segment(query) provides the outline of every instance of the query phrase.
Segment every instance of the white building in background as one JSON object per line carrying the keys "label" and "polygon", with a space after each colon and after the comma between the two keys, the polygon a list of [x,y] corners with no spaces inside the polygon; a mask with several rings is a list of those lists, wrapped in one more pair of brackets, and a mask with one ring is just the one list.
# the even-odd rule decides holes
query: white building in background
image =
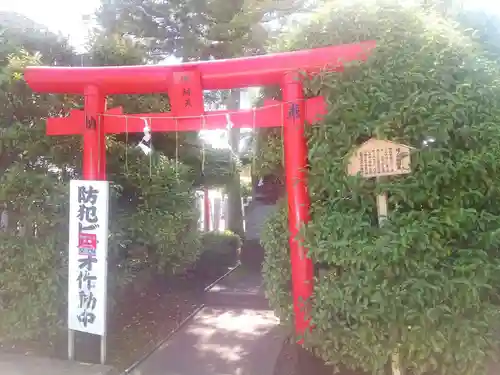
{"label": "white building in background", "polygon": [[[223,232],[228,228],[226,219],[228,214],[228,202],[227,195],[223,193],[219,190],[214,189],[209,191],[210,211],[210,225],[209,227],[210,231],[214,231]],[[204,231],[205,225],[204,221],[205,217],[204,192],[201,189],[196,192],[196,203],[199,213],[198,228],[200,231]],[[248,203],[242,198],[242,208],[244,214],[245,212],[244,206]],[[246,225],[246,221],[244,216],[244,229]]]}
{"label": "white building in background", "polygon": [[[209,190],[210,216],[209,231],[224,231],[227,227],[225,218],[227,217],[227,196],[223,195],[219,190]],[[196,202],[199,214],[198,227],[199,231],[204,231],[205,225],[205,214],[204,195],[204,191],[198,190],[196,193]]]}

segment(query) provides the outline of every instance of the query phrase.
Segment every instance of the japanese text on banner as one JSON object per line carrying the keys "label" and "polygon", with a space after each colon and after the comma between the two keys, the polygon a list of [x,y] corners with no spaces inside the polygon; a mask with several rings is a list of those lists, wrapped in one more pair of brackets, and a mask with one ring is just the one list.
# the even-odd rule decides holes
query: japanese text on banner
{"label": "japanese text on banner", "polygon": [[69,276],[68,324],[70,329],[104,336],[106,323],[107,256],[108,216],[108,203],[109,187],[107,182],[101,181],[71,181],[70,204]]}

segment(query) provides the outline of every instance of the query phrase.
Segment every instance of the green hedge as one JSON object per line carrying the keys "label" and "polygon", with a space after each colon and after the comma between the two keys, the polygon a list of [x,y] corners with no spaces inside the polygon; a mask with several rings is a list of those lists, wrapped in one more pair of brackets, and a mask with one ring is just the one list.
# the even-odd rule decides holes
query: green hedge
{"label": "green hedge", "polygon": [[199,263],[201,267],[226,267],[234,265],[238,261],[239,253],[242,243],[241,238],[236,234],[230,231],[226,231],[222,232],[208,232],[203,234],[201,240],[201,247],[202,251]]}
{"label": "green hedge", "polygon": [[[56,114],[81,105],[77,99],[70,96],[41,95],[32,93],[23,80],[23,66],[68,61],[74,56],[63,40],[47,33],[28,20],[7,15],[0,20],[1,37],[0,57],[0,213],[6,205],[10,226],[6,232],[0,229],[0,340],[25,338],[55,332],[59,326],[64,328],[67,282],[68,207],[69,179],[80,179],[81,153],[81,137],[45,137],[45,117],[49,114]],[[109,267],[109,297],[112,302],[116,290],[130,279],[130,273],[136,271],[127,255],[134,244],[144,250],[134,262],[164,273],[180,272],[198,259],[200,252],[199,234],[197,228],[198,214],[194,200],[193,175],[183,164],[168,160],[158,152],[147,158],[133,145],[141,135],[127,135],[106,137],[106,157],[108,180],[112,181],[110,206]],[[133,97],[135,112],[152,111],[165,105],[164,97],[152,102]],[[16,230],[18,221],[26,227],[25,234]],[[21,33],[26,28],[34,29],[32,34]],[[22,24],[27,27],[11,28],[11,24]],[[12,117],[12,106],[16,106],[16,115]]]}
{"label": "green hedge", "polygon": [[266,296],[274,309],[282,324],[292,328],[293,324],[293,311],[291,289],[291,271],[289,249],[288,215],[288,211],[285,199],[281,199],[278,203],[276,211],[267,219],[263,227],[261,238],[261,242],[265,250],[265,259],[262,267]]}
{"label": "green hedge", "polygon": [[[45,170],[26,170],[22,164],[15,164],[0,177],[0,202],[6,202],[10,218],[10,231],[0,234],[0,340],[35,338],[40,335],[53,334],[65,326],[67,285],[68,200],[69,185],[61,180],[58,175],[49,173]],[[137,160],[124,169],[111,187],[110,202],[109,269],[108,280],[110,302],[113,303],[115,292],[127,282],[138,269],[132,263],[154,268],[154,272],[169,273],[181,272],[198,260],[201,251],[199,233],[197,229],[198,214],[194,200],[194,192],[190,183],[183,175],[178,174],[168,160],[162,158],[155,166],[155,172],[149,176],[147,160],[136,154]],[[36,234],[28,229],[24,236],[19,236],[14,229],[16,219],[27,224],[37,223]],[[146,249],[137,260],[126,256],[133,245]],[[123,194],[134,190],[134,196]],[[125,206],[124,201],[132,204]]]}
{"label": "green hedge", "polygon": [[[144,250],[139,260],[146,266],[153,266],[157,271],[165,273],[178,273],[183,271],[197,260],[200,255],[200,234],[197,227],[199,215],[195,202],[195,194],[192,183],[188,180],[189,170],[181,163],[176,164],[160,154],[155,154],[151,159],[136,150],[125,150],[123,144],[113,143],[115,150],[115,157],[128,153],[129,162],[125,164],[124,160],[110,160],[110,164],[115,166],[115,173],[109,177],[114,181],[117,191],[117,198],[113,208],[118,223],[117,227],[121,230],[120,239],[124,244],[124,248],[131,244]],[[121,148],[122,154],[117,148]]]}
{"label": "green hedge", "polygon": [[219,254],[223,255],[225,254],[229,254],[236,250],[240,248],[242,243],[241,238],[236,234],[228,230],[222,232],[211,232],[203,233],[201,237],[202,251],[203,253],[207,252]]}
{"label": "green hedge", "polygon": [[[60,311],[65,294],[67,268],[67,239],[68,235],[67,216],[67,196],[64,184],[60,183],[55,175],[45,175],[36,171],[26,171],[21,164],[15,164],[0,177],[0,201],[4,202],[9,213],[9,226],[5,232],[0,232],[0,340],[8,338],[23,338],[35,336],[42,330],[54,331],[60,323]],[[27,227],[24,237],[16,229],[18,220]],[[37,237],[34,237],[30,227],[33,222],[37,222]],[[15,196],[15,200],[9,199]]]}
{"label": "green hedge", "polygon": [[[412,374],[482,375],[489,359],[498,348],[499,308],[498,304],[500,224],[500,126],[500,70],[496,64],[484,58],[481,48],[464,32],[438,14],[413,6],[403,7],[392,2],[353,2],[348,5],[337,3],[296,36],[287,39],[286,48],[290,50],[376,39],[378,47],[366,63],[349,65],[343,73],[325,74],[311,82],[307,89],[326,96],[330,111],[323,122],[309,131],[309,188],[312,204],[312,221],[305,229],[305,239],[313,260],[328,267],[315,284],[312,316],[315,329],[306,339],[306,345],[327,361],[379,374],[384,374],[391,359]],[[416,147],[412,159],[412,174],[379,182],[346,176],[346,154],[374,135]],[[267,249],[264,273],[270,302],[286,323],[291,320],[290,267],[287,261],[286,218],[284,209],[268,220],[263,246]],[[381,190],[389,194],[389,220],[382,229],[377,224],[375,197]]]}

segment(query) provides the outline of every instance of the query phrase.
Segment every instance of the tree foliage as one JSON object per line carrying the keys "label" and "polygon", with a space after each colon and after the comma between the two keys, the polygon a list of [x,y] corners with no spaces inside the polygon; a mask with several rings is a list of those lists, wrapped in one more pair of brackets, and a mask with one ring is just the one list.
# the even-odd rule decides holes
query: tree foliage
{"label": "tree foliage", "polygon": [[491,59],[497,59],[500,55],[500,17],[496,14],[490,14],[485,11],[481,11],[463,11],[457,14],[455,18],[463,27],[471,31],[471,35],[482,47]]}
{"label": "tree foliage", "polygon": [[[181,271],[196,261],[200,253],[199,236],[197,229],[197,224],[199,213],[196,207],[192,181],[189,177],[189,169],[180,163],[176,165],[174,161],[167,158],[160,154],[154,155],[151,159],[137,150],[129,150],[129,163],[124,160],[123,155],[126,151],[124,145],[118,142],[110,142],[116,149],[120,149],[122,153],[116,153],[121,162],[114,162],[120,167],[109,177],[117,187],[117,195],[113,213],[118,219],[119,226],[121,230],[120,240],[129,249],[140,248],[140,258],[135,253],[135,262],[140,261],[143,266],[151,267],[164,273]],[[129,251],[124,255],[131,258],[133,251]]]}
{"label": "tree foliage", "polygon": [[[153,133],[152,140],[154,153],[149,158],[136,148],[143,134],[127,133],[108,137],[107,148],[108,179],[112,181],[116,188],[116,199],[113,212],[117,217],[116,228],[122,254],[116,254],[117,259],[134,258],[134,264],[141,264],[163,272],[174,272],[182,270],[196,260],[199,254],[199,242],[198,233],[195,229],[198,218],[198,213],[194,199],[194,183],[200,181],[196,173],[200,168],[201,161],[200,144],[196,133],[180,133],[174,134]],[[147,58],[144,46],[139,42],[125,35],[107,33],[104,29],[93,35],[87,61],[93,66],[112,65],[116,66],[144,64]],[[126,113],[166,112],[171,108],[167,94],[151,95],[117,95],[109,97],[108,102],[109,107],[121,106]],[[140,248],[139,252],[132,250]]]}
{"label": "tree foliage", "polygon": [[[382,375],[390,358],[399,353],[399,365],[413,374],[469,375],[482,373],[498,344],[496,335],[499,315],[497,292],[499,269],[498,253],[499,241],[498,223],[500,218],[498,169],[496,161],[500,155],[500,131],[498,127],[500,91],[498,65],[486,58],[482,48],[461,29],[432,10],[386,2],[334,4],[294,38],[287,38],[286,49],[295,49],[376,40],[378,46],[365,64],[348,64],[342,73],[322,75],[310,83],[309,91],[325,95],[330,110],[323,122],[309,132],[309,190],[312,202],[312,219],[303,232],[312,259],[328,269],[319,276],[315,286],[312,312],[314,331],[306,337],[306,344],[326,361]],[[367,139],[375,136],[414,146],[411,175],[378,181],[346,176],[346,156]],[[268,296],[282,318],[289,320],[291,316],[289,291],[290,269],[286,261],[287,243],[283,233],[285,216],[283,209],[268,222],[264,244],[267,250],[265,272]],[[382,228],[378,228],[375,196],[385,191],[389,198],[389,220]]]}
{"label": "tree foliage", "polygon": [[[30,336],[39,333],[40,327],[45,327],[49,330],[54,329],[59,321],[60,296],[64,280],[65,257],[60,252],[65,247],[67,234],[65,201],[67,196],[62,178],[78,160],[74,151],[79,149],[76,139],[69,137],[54,139],[44,138],[44,123],[42,118],[48,114],[59,114],[74,104],[72,98],[33,94],[22,80],[22,69],[29,64],[69,63],[73,55],[66,42],[55,35],[48,33],[44,28],[17,14],[2,12],[0,16],[0,208],[3,226],[0,230],[0,333],[3,338]],[[61,168],[61,174],[48,172],[48,168],[55,165]]]}
{"label": "tree foliage", "polygon": [[[63,321],[67,279],[67,248],[68,180],[81,177],[81,137],[45,137],[45,120],[47,116],[63,116],[69,109],[81,106],[81,98],[65,95],[50,95],[33,93],[23,80],[23,70],[26,65],[80,64],[82,59],[69,48],[65,40],[46,31],[44,27],[16,14],[0,13],[0,183],[0,212],[3,226],[0,230],[0,332],[1,340],[31,337],[54,332]],[[111,300],[116,289],[134,269],[131,265],[137,263],[165,273],[181,271],[196,260],[200,251],[198,234],[195,230],[198,214],[194,201],[193,181],[195,177],[190,169],[180,160],[170,159],[162,153],[161,146],[171,141],[158,139],[158,150],[151,159],[140,153],[135,147],[137,140],[131,134],[130,138],[108,137],[107,144],[108,179],[112,182],[109,251],[109,293]],[[97,37],[87,63],[103,64],[107,61],[115,64],[134,63],[144,60],[144,53],[139,46],[125,39]],[[115,104],[122,104],[127,112],[135,104],[134,110],[145,111],[149,108],[165,108],[169,103],[164,97],[146,98],[114,97]]]}
{"label": "tree foliage", "polygon": [[175,56],[187,61],[227,58],[251,54],[262,54],[269,37],[275,35],[279,28],[271,29],[267,26],[271,23],[275,24],[290,14],[309,8],[309,2],[294,0],[240,0],[228,2],[223,0],[176,0],[172,1],[134,0],[103,0],[98,16],[99,23],[110,32],[122,34],[129,34],[142,39],[153,54],[158,57]]}
{"label": "tree foliage", "polygon": [[[266,45],[280,27],[269,27],[271,23],[278,24],[285,16],[308,8],[309,2],[293,0],[239,0],[235,1],[215,0],[178,0],[170,1],[116,0],[103,0],[97,19],[102,27],[108,32],[123,35],[131,35],[139,40],[149,49],[151,58],[161,58],[174,56],[185,61],[224,59],[265,53]],[[239,171],[234,160],[229,165],[229,172],[224,178],[227,187],[230,210],[228,214],[229,229],[243,237],[243,223]],[[233,154],[237,153],[240,136],[239,128],[230,130],[229,142]],[[233,90],[227,99],[227,108],[231,110],[239,109],[239,90]],[[211,99],[220,99],[221,95],[210,94]]]}
{"label": "tree foliage", "polygon": [[[152,139],[154,149],[169,158],[182,162],[190,167],[192,174],[191,178],[195,180],[196,184],[223,184],[229,173],[228,161],[229,156],[224,152],[204,147],[196,132],[179,132],[175,133],[154,133]],[[86,60],[88,64],[95,66],[114,66],[143,64],[147,62],[147,50],[143,44],[127,35],[114,34],[104,29],[93,34],[91,47]],[[131,95],[115,95],[110,97],[108,101],[108,107],[122,107],[125,113],[162,113],[170,111],[170,103],[167,93],[163,94]],[[114,136],[115,140],[127,144],[129,148],[133,148],[141,139],[144,134],[136,133],[128,133]],[[204,180],[200,178],[203,163],[208,177]],[[215,178],[216,173],[220,175],[219,179]]]}

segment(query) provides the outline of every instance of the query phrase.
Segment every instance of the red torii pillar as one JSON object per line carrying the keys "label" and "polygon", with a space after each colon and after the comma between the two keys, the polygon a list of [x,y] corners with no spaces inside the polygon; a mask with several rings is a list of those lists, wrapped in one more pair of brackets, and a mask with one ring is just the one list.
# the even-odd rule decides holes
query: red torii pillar
{"label": "red torii pillar", "polygon": [[[304,131],[304,122],[315,123],[324,112],[324,102],[321,96],[303,101],[303,86],[297,72],[301,71],[309,75],[317,73],[321,70],[341,71],[345,62],[365,60],[368,54],[376,46],[374,41],[356,44],[335,46],[310,50],[228,60],[189,63],[173,66],[134,66],[89,68],[43,67],[28,67],[25,72],[25,79],[34,91],[49,93],[83,94],[86,98],[84,111],[72,110],[68,118],[49,118],[47,122],[47,135],[82,134],[84,143],[83,174],[85,179],[105,179],[105,133],[143,132],[144,118],[148,119],[152,132],[209,130],[227,128],[226,111],[204,112],[203,90],[226,89],[280,84],[283,95],[283,104],[269,103],[265,107],[252,110],[242,110],[231,114],[231,121],[235,127],[253,128],[284,126],[285,167],[289,214],[289,237],[292,272],[292,283],[296,334],[301,337],[310,327],[309,302],[313,292],[314,267],[305,247],[297,235],[301,226],[309,220],[309,200],[306,177],[307,159],[307,146]],[[121,108],[106,110],[105,106],[106,96],[113,94],[142,94],[168,92],[173,112],[166,114],[155,113],[123,115]]]}
{"label": "red torii pillar", "polygon": [[83,167],[82,165],[83,178],[87,180],[106,180],[106,151],[104,127],[100,121],[100,114],[104,113],[106,109],[106,98],[98,87],[94,85],[87,85],[84,90],[84,96],[85,126],[83,130]]}

